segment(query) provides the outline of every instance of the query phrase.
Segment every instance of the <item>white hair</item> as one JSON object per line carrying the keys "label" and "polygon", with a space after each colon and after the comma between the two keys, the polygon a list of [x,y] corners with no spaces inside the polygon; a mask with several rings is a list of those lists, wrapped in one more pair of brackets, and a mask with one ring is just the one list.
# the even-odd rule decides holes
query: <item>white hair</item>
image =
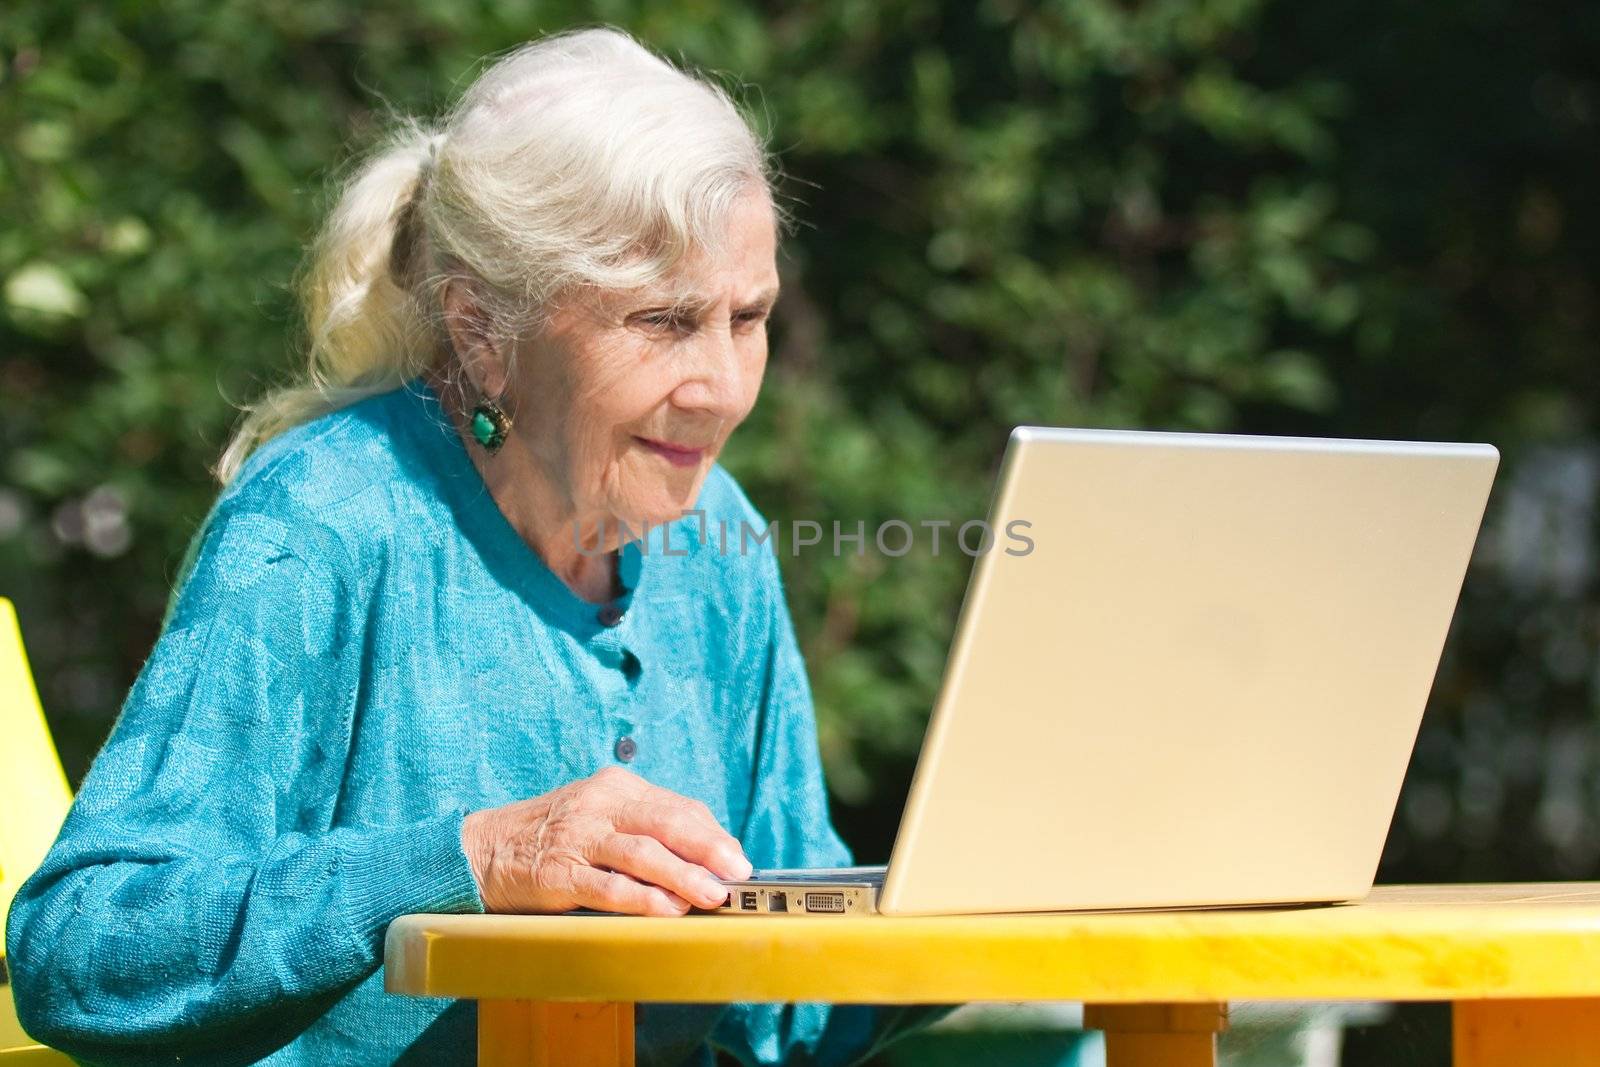
{"label": "white hair", "polygon": [[678,69],[617,28],[603,26],[560,32],[520,45],[485,69],[436,127],[405,116],[340,185],[335,205],[310,248],[297,283],[307,334],[307,369],[296,379],[251,404],[214,468],[226,486],[255,447],[289,427],[398,385],[419,374],[450,345],[440,301],[445,284],[454,279],[468,285],[494,336],[505,340],[541,323],[574,286],[624,290],[659,281],[689,252],[718,253],[734,206],[752,186],[766,191],[779,227],[788,223],[773,193],[775,165],[763,142],[726,91],[702,75]]}

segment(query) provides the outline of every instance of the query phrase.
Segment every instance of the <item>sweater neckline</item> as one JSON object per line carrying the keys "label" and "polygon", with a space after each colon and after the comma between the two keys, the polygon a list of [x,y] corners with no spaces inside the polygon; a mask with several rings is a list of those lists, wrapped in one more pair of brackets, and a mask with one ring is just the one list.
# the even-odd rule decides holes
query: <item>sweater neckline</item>
{"label": "sweater neckline", "polygon": [[[620,596],[604,603],[587,602],[562,581],[522,537],[501,510],[468,453],[466,446],[424,374],[404,384],[401,391],[419,408],[421,437],[455,496],[461,521],[479,533],[512,584],[540,613],[550,616],[581,638],[609,642],[613,633],[619,640],[627,629],[631,608],[654,571],[636,540],[623,545],[619,557],[618,572],[623,591]],[[621,613],[621,621],[608,626],[600,620],[612,607]]]}

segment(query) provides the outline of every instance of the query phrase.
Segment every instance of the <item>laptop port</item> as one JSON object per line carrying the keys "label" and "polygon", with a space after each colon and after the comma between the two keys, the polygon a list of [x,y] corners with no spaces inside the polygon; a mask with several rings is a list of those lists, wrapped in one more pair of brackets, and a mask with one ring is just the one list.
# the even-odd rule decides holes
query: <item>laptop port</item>
{"label": "laptop port", "polygon": [[845,909],[845,899],[843,893],[815,893],[809,892],[804,895],[804,907],[809,912],[842,913]]}
{"label": "laptop port", "polygon": [[753,891],[743,891],[740,895],[740,910],[752,911],[757,910],[757,892]]}
{"label": "laptop port", "polygon": [[788,912],[786,892],[769,891],[768,896],[768,910],[771,912]]}

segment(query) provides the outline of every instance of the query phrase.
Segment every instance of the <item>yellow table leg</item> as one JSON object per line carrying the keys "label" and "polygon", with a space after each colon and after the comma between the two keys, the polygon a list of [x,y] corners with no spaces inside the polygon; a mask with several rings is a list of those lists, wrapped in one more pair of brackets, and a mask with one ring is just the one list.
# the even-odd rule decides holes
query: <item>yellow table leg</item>
{"label": "yellow table leg", "polygon": [[1456,1067],[1600,1067],[1600,999],[1578,999],[1457,1001],[1453,1008],[1453,1062]]}
{"label": "yellow table leg", "polygon": [[635,1067],[634,1005],[630,1003],[574,1003],[489,1000],[478,1004],[478,1062],[481,1067]]}
{"label": "yellow table leg", "polygon": [[1085,1008],[1084,1027],[1105,1031],[1107,1067],[1216,1067],[1216,1034],[1227,1029],[1227,1005],[1209,1004],[1149,1004],[1089,1005]]}

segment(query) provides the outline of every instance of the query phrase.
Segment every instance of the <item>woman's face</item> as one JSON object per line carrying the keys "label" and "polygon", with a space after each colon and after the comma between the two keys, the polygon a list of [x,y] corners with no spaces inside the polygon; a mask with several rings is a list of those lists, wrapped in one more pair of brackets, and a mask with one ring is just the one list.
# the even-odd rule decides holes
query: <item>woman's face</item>
{"label": "woman's face", "polygon": [[[659,285],[625,292],[588,293],[563,304],[546,326],[519,348],[511,398],[515,406],[513,435],[520,435],[537,465],[586,526],[597,518],[626,522],[635,532],[675,519],[693,506],[703,481],[733,430],[746,418],[756,401],[767,360],[767,319],[778,290],[774,213],[764,189],[746,194],[733,214],[724,251],[715,261],[695,253]],[[674,295],[690,298],[674,310]]]}

